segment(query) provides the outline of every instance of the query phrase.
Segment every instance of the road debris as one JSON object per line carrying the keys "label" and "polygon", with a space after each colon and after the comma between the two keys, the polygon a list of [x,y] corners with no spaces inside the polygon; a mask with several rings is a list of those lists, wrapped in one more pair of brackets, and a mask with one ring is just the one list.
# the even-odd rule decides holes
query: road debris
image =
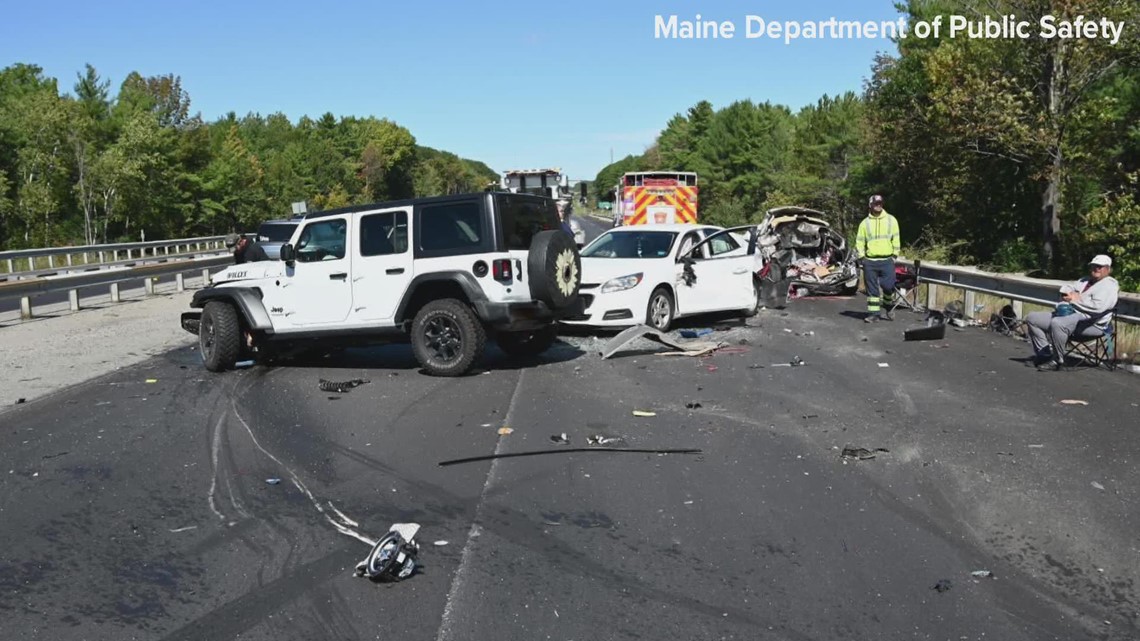
{"label": "road debris", "polygon": [[550,438],[551,441],[558,444],[565,444],[569,443],[569,439],[565,433],[553,435]]}
{"label": "road debris", "polygon": [[[589,448],[565,448],[485,455],[445,461],[438,463],[440,467],[466,463],[498,459],[553,454],[559,454],[581,452],[592,452],[639,453],[665,455],[674,454],[699,454],[704,452],[700,449],[659,449],[587,447]],[[585,475],[588,479],[590,475]]]}
{"label": "road debris", "polygon": [[1045,447],[1045,445],[1043,444],[1029,444],[1028,447],[1034,449],[1040,449]]}
{"label": "road debris", "polygon": [[995,578],[993,572],[988,570],[979,570],[971,572],[971,576],[977,579],[984,578]]}
{"label": "road debris", "polygon": [[683,329],[678,332],[681,337],[691,339],[712,334],[714,329],[708,328],[701,328],[699,329]]}
{"label": "road debris", "polygon": [[800,358],[798,355],[793,357],[788,363],[777,363],[770,365],[773,367],[794,367],[801,366],[805,364],[801,357]]}
{"label": "road debris", "polygon": [[376,543],[366,559],[355,567],[355,576],[360,577],[366,576],[371,580],[378,582],[394,582],[402,580],[412,575],[416,568],[416,562],[419,551],[419,545],[414,539],[421,526],[415,523],[398,523],[392,525],[389,532]]}
{"label": "road debris", "polygon": [[1065,405],[1077,405],[1086,406],[1089,404],[1087,401],[1074,399],[1066,399],[1059,402]]}
{"label": "road debris", "polygon": [[354,388],[364,384],[370,383],[370,381],[365,379],[354,379],[342,382],[335,382],[324,379],[319,379],[319,390],[327,392],[346,393]]}
{"label": "road debris", "polygon": [[869,450],[865,448],[846,445],[841,452],[841,459],[847,459],[868,460],[876,458],[876,452],[882,452],[886,453],[890,451],[885,448],[877,448],[873,450]]}
{"label": "road debris", "polygon": [[280,484],[281,480],[278,478],[269,478],[271,479],[266,479],[266,483],[272,485],[276,485]]}
{"label": "road debris", "polygon": [[947,579],[941,579],[931,588],[940,593],[944,593],[952,589],[952,582]]}
{"label": "road debris", "polygon": [[694,352],[708,353],[724,345],[719,342],[693,341],[679,341],[646,325],[640,325],[626,329],[605,344],[600,354],[603,359],[608,359],[632,342],[639,338],[644,338],[681,351],[673,353],[683,353],[690,354]]}
{"label": "road debris", "polygon": [[586,438],[589,445],[606,445],[616,443],[624,443],[625,439],[621,437],[597,435],[591,435]]}
{"label": "road debris", "polygon": [[685,405],[686,409],[698,409],[702,408],[702,404],[698,402],[690,402]]}
{"label": "road debris", "polygon": [[634,410],[632,415],[639,417],[653,417],[657,414],[654,412],[642,410]]}
{"label": "road debris", "polygon": [[15,403],[16,404],[23,404],[26,402],[26,398],[21,397],[20,399],[19,397]]}
{"label": "road debris", "polygon": [[1098,490],[1102,491],[1106,491],[1106,489],[1103,485],[1098,482],[1093,482],[1091,483],[1092,487]]}
{"label": "road debris", "polygon": [[501,435],[508,435],[512,433],[513,433],[513,429],[509,427],[502,427],[498,429],[498,434]]}
{"label": "road debris", "polygon": [[195,524],[194,526],[190,526],[174,529],[169,529],[169,532],[174,533],[179,533],[187,531],[194,530],[198,528]]}
{"label": "road debris", "polygon": [[158,382],[158,380],[156,379],[146,379],[145,383],[150,384],[154,384]]}
{"label": "road debris", "polygon": [[438,540],[433,542],[434,547],[435,546],[446,546],[450,543],[449,542],[445,540]]}
{"label": "road debris", "polygon": [[889,368],[889,363],[883,362],[882,362],[877,363],[877,364],[879,368]]}

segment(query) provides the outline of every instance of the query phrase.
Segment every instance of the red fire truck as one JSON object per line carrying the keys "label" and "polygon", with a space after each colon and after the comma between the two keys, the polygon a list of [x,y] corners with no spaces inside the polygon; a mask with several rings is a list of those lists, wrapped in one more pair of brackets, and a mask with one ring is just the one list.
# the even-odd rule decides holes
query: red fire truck
{"label": "red fire truck", "polygon": [[626,173],[621,178],[616,188],[615,226],[623,225],[689,223],[698,223],[698,178],[695,172],[652,171]]}

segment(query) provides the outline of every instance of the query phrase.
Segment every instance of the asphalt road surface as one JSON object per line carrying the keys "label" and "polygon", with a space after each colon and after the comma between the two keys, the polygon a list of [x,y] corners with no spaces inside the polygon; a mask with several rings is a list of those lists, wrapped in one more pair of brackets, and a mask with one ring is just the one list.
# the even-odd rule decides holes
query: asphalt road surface
{"label": "asphalt road surface", "polygon": [[[797,301],[714,335],[733,348],[707,358],[664,356],[642,349],[601,360],[602,339],[570,335],[535,363],[513,362],[491,347],[479,373],[445,380],[419,374],[409,347],[394,345],[212,375],[189,347],[0,413],[0,443],[6,464],[0,502],[0,639],[334,639],[792,639],[1134,639],[1140,637],[1136,500],[1140,443],[1136,430],[1139,377],[1102,371],[1042,373],[1024,366],[1025,344],[978,328],[949,332],[945,341],[903,343],[900,332],[912,316],[870,327],[849,316],[861,299]],[[374,541],[396,522],[421,523],[422,570],[403,582],[384,586],[352,575]],[[561,452],[440,466],[456,458],[583,447],[593,434],[622,437],[630,448],[698,448],[699,454]],[[342,395],[319,391],[321,379],[371,381]],[[866,448],[875,458],[843,459],[845,446]],[[565,432],[569,445],[550,441]]]}

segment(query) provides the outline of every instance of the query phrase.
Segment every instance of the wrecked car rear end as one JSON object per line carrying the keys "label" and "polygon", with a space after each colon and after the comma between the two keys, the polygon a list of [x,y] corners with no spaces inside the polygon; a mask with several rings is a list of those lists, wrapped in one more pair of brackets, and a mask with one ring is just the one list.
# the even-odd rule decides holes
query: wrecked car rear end
{"label": "wrecked car rear end", "polygon": [[832,228],[821,212],[801,207],[782,207],[769,210],[758,228],[760,252],[764,262],[774,268],[778,266],[781,277],[789,283],[789,296],[798,297],[809,295],[833,295],[853,292],[858,284],[857,256],[853,249],[849,247],[844,237]]}

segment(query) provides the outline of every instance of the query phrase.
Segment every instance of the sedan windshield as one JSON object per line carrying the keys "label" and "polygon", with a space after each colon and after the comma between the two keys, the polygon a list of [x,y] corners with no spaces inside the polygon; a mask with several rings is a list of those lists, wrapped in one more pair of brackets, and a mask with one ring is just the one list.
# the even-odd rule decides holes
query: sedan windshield
{"label": "sedan windshield", "polygon": [[668,256],[677,233],[661,231],[640,231],[636,232],[610,232],[602,235],[581,253],[581,257],[616,258],[662,258]]}

